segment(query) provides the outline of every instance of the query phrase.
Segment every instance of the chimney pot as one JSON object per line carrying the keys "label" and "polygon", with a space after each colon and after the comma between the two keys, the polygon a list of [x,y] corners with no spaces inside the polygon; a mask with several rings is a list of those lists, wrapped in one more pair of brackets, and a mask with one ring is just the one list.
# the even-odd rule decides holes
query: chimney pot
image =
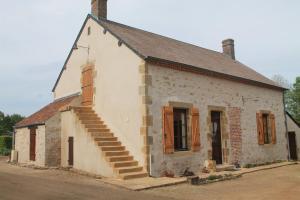
{"label": "chimney pot", "polygon": [[235,60],[235,53],[234,40],[232,39],[225,39],[227,40],[223,40],[222,43],[223,49],[223,53],[229,56],[234,60]]}
{"label": "chimney pot", "polygon": [[99,20],[99,18],[103,18],[107,19],[107,0],[91,0],[91,9],[92,15],[98,18]]}

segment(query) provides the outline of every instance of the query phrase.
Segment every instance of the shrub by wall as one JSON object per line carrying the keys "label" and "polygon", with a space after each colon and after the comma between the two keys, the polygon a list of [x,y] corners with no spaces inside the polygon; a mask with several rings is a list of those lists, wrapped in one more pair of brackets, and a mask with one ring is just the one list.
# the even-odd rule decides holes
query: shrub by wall
{"label": "shrub by wall", "polygon": [[9,155],[10,151],[12,148],[12,137],[10,136],[0,136],[0,155],[4,155],[5,156]]}

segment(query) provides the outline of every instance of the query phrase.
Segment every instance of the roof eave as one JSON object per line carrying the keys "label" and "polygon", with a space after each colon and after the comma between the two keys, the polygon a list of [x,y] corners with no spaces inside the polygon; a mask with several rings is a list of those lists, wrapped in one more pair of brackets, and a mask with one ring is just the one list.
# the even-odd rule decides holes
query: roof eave
{"label": "roof eave", "polygon": [[14,126],[14,129],[19,129],[29,127],[37,126],[41,126],[45,125],[45,122],[38,122],[40,123],[36,123],[24,125],[18,126]]}
{"label": "roof eave", "polygon": [[77,36],[75,41],[72,46],[71,50],[70,50],[67,58],[64,63],[63,68],[62,68],[58,77],[56,81],[52,90],[52,92],[54,92],[62,75],[64,70],[65,70],[68,62],[74,50],[74,47],[78,41],[80,37],[87,22],[90,17],[90,15],[87,15],[87,16]]}
{"label": "roof eave", "polygon": [[146,59],[146,56],[144,55],[136,49],[134,48],[120,37],[116,34],[109,28],[103,23],[101,22],[106,20],[107,19],[101,18],[100,20],[93,16],[94,15],[89,14],[88,16],[91,18],[101,26],[112,35],[116,38],[123,44],[132,51],[143,60]]}
{"label": "roof eave", "polygon": [[293,117],[287,110],[286,113],[295,124],[300,128],[300,125]]}
{"label": "roof eave", "polygon": [[172,61],[154,57],[148,56],[145,60],[146,62],[151,63],[162,65],[165,67],[172,68],[182,71],[190,72],[214,77],[218,77],[224,79],[235,81],[242,83],[248,84],[249,85],[253,85],[267,88],[277,90],[283,91],[288,90],[285,88],[276,86],[265,83],[244,78],[231,75],[213,71],[211,70],[206,69],[185,64]]}
{"label": "roof eave", "polygon": [[99,20],[93,16],[94,15],[88,14],[81,28],[71,49],[65,62],[64,63],[62,70],[61,70],[59,75],[56,81],[52,90],[52,92],[54,92],[62,75],[63,72],[66,68],[66,66],[72,54],[74,49],[72,48],[75,46],[79,39],[83,31],[86,24],[89,19],[93,19],[96,22],[111,34],[115,37],[122,43],[135,53],[137,55],[144,60],[147,57],[143,55],[138,51],[126,42],[123,40],[116,34],[112,31],[100,21],[102,20],[106,20],[104,19]]}

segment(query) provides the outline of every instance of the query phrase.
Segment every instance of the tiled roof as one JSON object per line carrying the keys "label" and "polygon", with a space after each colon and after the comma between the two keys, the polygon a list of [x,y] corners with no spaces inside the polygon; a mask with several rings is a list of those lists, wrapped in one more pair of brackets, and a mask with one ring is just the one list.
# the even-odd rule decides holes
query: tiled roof
{"label": "tiled roof", "polygon": [[155,58],[162,60],[170,61],[208,70],[226,75],[229,75],[270,85],[277,87],[281,87],[278,84],[269,79],[243,64],[236,60],[231,59],[229,56],[219,52],[207,49],[173,39],[149,32],[114,22],[104,19],[95,19],[108,30],[119,38],[126,44],[127,44],[141,56],[144,58]]}
{"label": "tiled roof", "polygon": [[56,114],[59,110],[65,106],[69,105],[74,99],[78,97],[79,96],[72,96],[70,97],[69,97],[58,100],[55,101],[42,108],[42,109],[28,117],[16,124],[15,128],[20,128],[35,125],[40,125],[44,124],[47,120]]}
{"label": "tiled roof", "polygon": [[[143,59],[147,61],[152,61],[154,60],[162,62],[169,62],[172,64],[180,64],[195,68],[198,70],[203,70],[207,74],[217,75],[219,77],[246,83],[282,90],[286,89],[276,83],[236,60],[231,59],[230,57],[220,52],[214,51],[163,36],[139,29],[104,19],[98,19],[91,15],[88,15],[74,43],[76,45],[88,20],[91,19],[95,21],[106,30],[108,31],[134,52]],[[73,48],[72,48],[55,84],[52,91],[54,91],[67,64],[73,52]]]}

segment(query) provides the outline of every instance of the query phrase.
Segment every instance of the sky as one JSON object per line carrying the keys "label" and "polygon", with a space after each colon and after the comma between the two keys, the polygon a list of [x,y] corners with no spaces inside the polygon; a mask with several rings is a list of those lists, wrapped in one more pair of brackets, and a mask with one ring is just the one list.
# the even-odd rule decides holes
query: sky
{"label": "sky", "polygon": [[[156,33],[217,51],[222,51],[221,40],[229,38],[234,38],[235,42],[237,60],[249,66],[269,78],[275,75],[280,74],[291,83],[300,75],[300,0],[228,0],[224,1],[216,0],[187,0],[183,1],[173,0],[108,0],[108,19]],[[65,60],[80,29],[87,15],[90,11],[90,0],[20,0],[8,1],[0,0],[0,111],[9,114],[17,113],[27,116],[35,112],[53,100],[51,91]]]}

